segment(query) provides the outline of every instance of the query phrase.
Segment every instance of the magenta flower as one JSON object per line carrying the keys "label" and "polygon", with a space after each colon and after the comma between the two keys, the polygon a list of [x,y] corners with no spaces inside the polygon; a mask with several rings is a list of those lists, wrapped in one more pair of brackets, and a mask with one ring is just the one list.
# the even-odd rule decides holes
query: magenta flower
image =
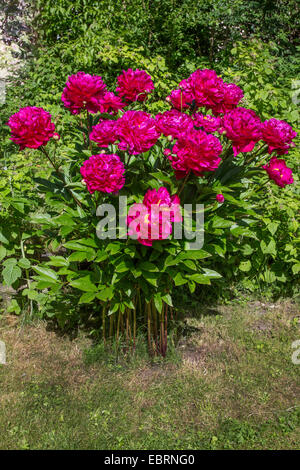
{"label": "magenta flower", "polygon": [[117,120],[117,135],[120,142],[118,146],[120,150],[128,151],[130,154],[135,155],[148,151],[157,141],[160,135],[156,128],[156,123],[149,113],[141,111],[128,111],[124,113],[122,117]]}
{"label": "magenta flower", "polygon": [[120,96],[128,102],[139,101],[145,101],[148,94],[154,90],[154,86],[151,77],[143,70],[135,69],[137,70],[128,69],[127,71],[123,70],[122,74],[117,78],[117,86],[116,90]]}
{"label": "magenta flower", "polygon": [[222,79],[218,77],[215,71],[206,69],[202,70],[199,69],[191,74],[186,83],[181,82],[181,86],[184,86],[186,90],[190,90],[191,93],[198,107],[204,106],[208,108],[212,108],[216,107],[220,103],[221,103],[224,97],[224,90],[223,83]]}
{"label": "magenta flower", "polygon": [[174,138],[177,138],[182,133],[187,131],[193,127],[193,122],[192,118],[188,115],[180,112],[175,109],[157,115],[155,119],[156,121],[156,127],[158,131],[167,137],[170,135]]}
{"label": "magenta flower", "polygon": [[274,150],[278,155],[287,154],[290,147],[295,145],[292,141],[297,135],[290,125],[284,121],[271,118],[272,119],[262,122],[262,140],[268,144],[268,152],[271,154]]}
{"label": "magenta flower", "polygon": [[166,99],[171,105],[174,108],[179,111],[181,111],[189,108],[193,100],[193,98],[192,94],[187,92],[184,90],[180,89],[176,89],[171,92],[171,93]]}
{"label": "magenta flower", "polygon": [[241,152],[248,152],[252,151],[255,145],[261,138],[261,121],[254,111],[241,107],[235,109],[224,115],[223,120],[223,128],[228,139],[232,140],[234,156],[237,156]]}
{"label": "magenta flower", "polygon": [[219,203],[223,203],[225,199],[223,195],[221,194],[217,194],[216,197],[217,202]]}
{"label": "magenta flower", "polygon": [[202,176],[204,171],[214,171],[218,166],[221,160],[219,156],[222,151],[222,147],[218,138],[210,134],[206,134],[204,131],[192,129],[179,137],[173,149],[173,154],[168,156],[174,170],[176,178],[180,179],[186,176],[191,171],[197,176]]}
{"label": "magenta flower", "polygon": [[106,92],[103,97],[100,101],[100,112],[102,113],[106,113],[115,114],[120,110],[121,110],[125,107],[125,103],[122,102],[121,98],[116,95],[112,92]]}
{"label": "magenta flower", "polygon": [[216,117],[209,115],[204,115],[201,113],[195,113],[193,116],[194,122],[194,126],[198,128],[202,127],[207,133],[213,133],[217,131],[220,131],[222,127],[222,120],[220,117]]}
{"label": "magenta flower", "polygon": [[221,101],[212,107],[213,113],[217,115],[223,113],[227,113],[233,109],[237,107],[238,103],[240,102],[244,95],[243,91],[238,86],[233,83],[227,83],[223,82],[222,89],[223,87],[223,97]]}
{"label": "magenta flower", "polygon": [[117,138],[117,121],[111,120],[101,120],[97,125],[93,126],[92,131],[90,134],[90,139],[96,142],[99,147],[108,147],[108,145],[116,142]]}
{"label": "magenta flower", "polygon": [[62,94],[62,100],[65,107],[69,108],[72,114],[78,114],[83,109],[85,109],[91,113],[96,113],[100,111],[100,103],[106,91],[106,86],[103,82],[101,76],[94,75],[90,75],[80,71],[69,77]]}
{"label": "magenta flower", "polygon": [[176,195],[171,197],[165,186],[158,189],[148,190],[144,197],[143,204],[135,204],[130,207],[127,222],[129,229],[128,234],[132,236],[134,233],[137,237],[137,240],[142,244],[148,246],[152,246],[153,241],[167,239],[172,232],[172,222],[179,222],[182,220],[180,210],[180,198]]}
{"label": "magenta flower", "polygon": [[11,140],[19,146],[22,151],[25,147],[29,148],[36,149],[44,145],[54,136],[59,137],[57,133],[55,133],[55,125],[51,121],[51,115],[42,108],[36,107],[24,107],[10,117],[7,124],[11,130]]}
{"label": "magenta flower", "polygon": [[97,191],[108,193],[116,193],[124,186],[125,180],[124,176],[125,168],[118,155],[112,154],[100,154],[98,155],[92,155],[89,159],[85,161],[80,169],[81,174],[89,192],[92,194]]}
{"label": "magenta flower", "polygon": [[274,181],[279,187],[285,187],[285,186],[293,183],[292,170],[286,166],[286,163],[284,159],[278,159],[274,156],[270,160],[269,164],[262,166],[268,174],[270,179]]}

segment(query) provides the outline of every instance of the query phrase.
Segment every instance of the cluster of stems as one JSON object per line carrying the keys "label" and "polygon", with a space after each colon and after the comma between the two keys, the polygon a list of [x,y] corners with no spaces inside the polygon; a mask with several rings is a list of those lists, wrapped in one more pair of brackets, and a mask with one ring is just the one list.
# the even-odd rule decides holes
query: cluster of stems
{"label": "cluster of stems", "polygon": [[[104,345],[108,346],[115,340],[117,349],[121,348],[123,353],[132,353],[136,350],[137,336],[137,331],[143,330],[147,335],[148,347],[149,353],[151,357],[160,356],[165,357],[167,352],[168,326],[168,317],[173,320],[173,309],[163,302],[161,313],[158,311],[153,300],[147,301],[141,298],[139,290],[134,300],[134,309],[126,307],[123,312],[119,311],[108,315],[109,308],[105,302],[102,307],[102,334]],[[147,325],[147,330],[145,331],[145,325]]]}

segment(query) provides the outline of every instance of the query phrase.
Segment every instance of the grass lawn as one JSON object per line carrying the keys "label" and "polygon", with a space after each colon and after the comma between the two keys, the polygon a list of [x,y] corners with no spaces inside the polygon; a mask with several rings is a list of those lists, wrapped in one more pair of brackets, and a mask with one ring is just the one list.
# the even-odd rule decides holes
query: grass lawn
{"label": "grass lawn", "polygon": [[7,344],[7,365],[0,365],[0,449],[186,449],[298,449],[300,440],[300,366],[292,363],[292,342],[300,338],[299,324],[300,320],[299,307],[290,301],[272,304],[256,301],[211,309],[204,307],[200,313],[187,319],[184,329],[184,335],[165,361],[150,362],[142,351],[129,361],[115,362],[112,357],[104,358],[101,347],[93,348],[90,339],[82,332],[73,340],[49,330],[45,323],[27,324],[15,317],[5,316],[0,319],[0,339]]}

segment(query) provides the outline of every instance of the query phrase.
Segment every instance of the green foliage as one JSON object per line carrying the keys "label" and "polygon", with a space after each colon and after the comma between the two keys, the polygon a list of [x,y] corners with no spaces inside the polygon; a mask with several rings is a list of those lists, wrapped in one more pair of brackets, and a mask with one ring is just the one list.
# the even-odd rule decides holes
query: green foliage
{"label": "green foliage", "polygon": [[111,39],[121,38],[135,47],[142,47],[152,55],[160,54],[166,57],[168,66],[175,68],[181,67],[186,59],[193,60],[205,55],[211,61],[228,55],[234,41],[257,34],[265,41],[274,40],[279,46],[281,55],[285,55],[294,50],[297,36],[299,6],[297,0],[278,0],[274,3],[267,0],[262,2],[239,0],[230,1],[212,0],[143,0],[114,0],[102,0],[100,9],[98,0],[57,0],[54,5],[51,0],[36,0],[36,8],[38,13],[35,19],[35,25],[43,42],[50,46],[57,43],[78,41],[79,36],[83,42],[92,36],[99,38],[110,35]]}
{"label": "green foliage", "polygon": [[[296,81],[298,62],[294,54],[297,6],[295,1],[287,1],[265,2],[263,8],[255,2],[237,1],[233,2],[163,1],[102,1],[100,9],[98,2],[90,0],[80,1],[59,0],[54,3],[47,0],[37,3],[37,13],[31,26],[40,33],[35,39],[34,55],[8,88],[7,101],[0,109],[1,143],[0,166],[0,195],[1,213],[0,256],[4,269],[3,280],[19,292],[17,302],[20,307],[36,305],[40,315],[56,315],[51,305],[65,302],[72,289],[75,301],[58,315],[61,326],[96,301],[91,313],[99,312],[99,305],[111,300],[111,308],[130,309],[133,292],[121,299],[116,296],[115,286],[127,284],[138,283],[145,296],[149,299],[159,286],[166,287],[167,271],[173,276],[176,287],[195,294],[211,290],[222,292],[225,285],[234,283],[252,291],[268,286],[279,295],[296,285],[299,271],[297,192],[294,186],[281,191],[268,184],[256,192],[245,176],[243,194],[233,175],[237,170],[234,164],[225,169],[231,172],[230,180],[220,173],[211,192],[204,195],[200,202],[207,202],[218,192],[224,192],[227,204],[220,208],[212,207],[205,229],[207,236],[204,252],[184,256],[184,249],[170,245],[163,255],[157,244],[148,260],[144,249],[130,244],[120,257],[118,242],[113,243],[107,252],[94,238],[91,245],[85,244],[87,229],[95,233],[96,225],[85,204],[86,194],[78,175],[80,163],[90,154],[81,144],[82,135],[71,131],[73,119],[60,103],[61,91],[68,75],[80,70],[100,74],[111,89],[115,87],[116,75],[128,67],[145,69],[155,81],[155,91],[145,105],[146,110],[155,113],[166,110],[165,97],[178,82],[196,68],[213,66],[228,81],[233,80],[245,90],[244,105],[253,109],[266,119],[274,117],[287,120],[297,130],[299,115],[293,85]],[[52,174],[42,156],[30,151],[17,154],[4,125],[10,115],[23,105],[42,106],[55,116],[56,129],[64,137],[57,145],[65,181],[61,181]],[[177,189],[164,168],[159,173],[154,163],[149,161],[145,169],[136,166],[136,171],[148,171],[147,185],[135,179],[133,185],[138,200],[149,186],[158,187],[164,183],[172,192]],[[90,271],[91,262],[106,267],[108,262],[115,272],[112,286],[108,280],[111,272],[103,277],[96,268]],[[287,157],[288,164],[296,174],[299,164],[299,150],[294,148]],[[168,294],[153,297],[158,312],[163,303],[171,304]],[[73,195],[81,202],[83,208],[68,207]],[[224,277],[209,287],[215,276],[212,271],[220,272]],[[160,271],[153,271],[145,262],[157,264]]]}

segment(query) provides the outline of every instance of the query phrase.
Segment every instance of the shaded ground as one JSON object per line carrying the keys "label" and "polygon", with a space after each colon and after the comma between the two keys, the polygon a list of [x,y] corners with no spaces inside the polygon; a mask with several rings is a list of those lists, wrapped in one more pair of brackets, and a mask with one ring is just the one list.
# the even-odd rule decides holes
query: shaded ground
{"label": "shaded ground", "polygon": [[150,363],[142,352],[129,363],[121,365],[111,360],[103,360],[100,347],[93,349],[90,341],[82,334],[72,341],[47,330],[44,323],[25,325],[15,317],[5,317],[0,320],[0,339],[7,343],[7,365],[0,365],[0,449],[247,449],[299,449],[300,433],[300,366],[292,363],[292,342],[300,338],[300,315],[298,306],[290,301],[273,304],[257,302],[214,309],[203,308],[202,314],[187,320],[185,329],[189,334],[181,338],[176,348],[172,348],[167,362]]}

